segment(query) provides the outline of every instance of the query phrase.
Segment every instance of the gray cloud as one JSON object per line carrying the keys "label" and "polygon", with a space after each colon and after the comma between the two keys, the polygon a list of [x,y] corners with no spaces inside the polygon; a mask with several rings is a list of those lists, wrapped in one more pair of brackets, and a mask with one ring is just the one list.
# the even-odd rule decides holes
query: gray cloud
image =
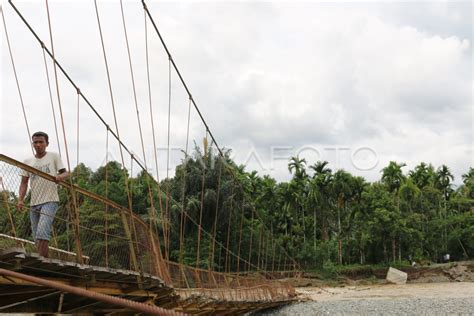
{"label": "gray cloud", "polygon": [[[407,162],[410,169],[422,160],[438,165],[444,163],[452,168],[459,184],[461,174],[472,165],[472,3],[425,2],[416,4],[404,3],[326,3],[238,2],[226,3],[194,2],[188,3],[150,2],[149,7],[182,73],[220,145],[234,148],[237,160],[243,162],[254,147],[267,167],[272,165],[270,151],[271,146],[293,146],[294,152],[307,144],[319,149],[323,159],[329,160],[333,168],[344,168],[373,180],[380,178],[379,169],[393,159]],[[51,2],[56,51],[58,58],[101,114],[113,127],[113,118],[93,5],[80,2],[66,4]],[[99,2],[121,135],[132,150],[142,156],[129,71],[118,2]],[[32,129],[44,129],[54,135],[41,50],[9,7],[4,6],[30,123]],[[6,46],[3,39],[2,58],[2,106],[1,151],[21,160],[29,153],[21,113]],[[144,23],[141,5],[127,2],[125,6],[138,96],[138,102],[145,138],[147,159],[151,165],[152,139],[149,119],[144,48]],[[149,25],[152,92],[158,147],[167,147],[168,62],[160,43]],[[100,165],[105,155],[105,129],[81,102],[81,159],[92,166]],[[173,73],[171,126],[171,144],[184,148],[186,136],[187,97]],[[76,94],[62,77],[60,84],[71,156],[76,157]],[[19,2],[19,6],[45,41],[49,43],[44,5]],[[375,170],[359,171],[350,162],[350,154],[364,146],[374,148],[380,161]],[[193,111],[190,136],[200,144],[206,132]],[[272,170],[260,170],[283,180],[288,178],[285,161],[278,161]],[[337,162],[333,152],[324,147],[348,147]],[[249,162],[248,170],[262,167],[254,160]],[[110,141],[111,150],[118,157],[117,145]],[[166,158],[161,155],[160,166],[166,165]]]}

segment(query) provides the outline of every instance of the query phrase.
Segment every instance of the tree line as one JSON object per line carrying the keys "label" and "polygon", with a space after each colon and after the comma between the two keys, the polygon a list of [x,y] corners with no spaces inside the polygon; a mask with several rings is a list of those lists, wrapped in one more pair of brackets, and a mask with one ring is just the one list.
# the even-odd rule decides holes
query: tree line
{"label": "tree line", "polygon": [[[454,177],[446,165],[438,167],[422,162],[412,170],[406,170],[406,164],[392,161],[382,169],[380,180],[371,183],[344,170],[333,170],[327,161],[318,161],[312,164],[299,157],[292,157],[287,165],[292,178],[286,182],[278,182],[268,175],[260,176],[255,171],[247,172],[244,166],[235,164],[227,151],[223,158],[210,149],[201,150],[197,146],[192,154],[184,158],[176,168],[174,177],[154,183],[144,171],[133,176],[116,161],[112,161],[94,171],[81,163],[71,172],[74,183],[128,208],[130,199],[133,210],[146,222],[157,227],[161,236],[169,232],[168,256],[170,260],[190,265],[222,271],[288,268],[282,264],[284,256],[293,257],[302,268],[322,267],[326,264],[371,264],[400,262],[408,259],[438,261],[443,254],[448,253],[456,260],[472,258],[474,253],[474,168],[470,168],[462,177],[463,184],[456,188],[453,184]],[[101,207],[84,199],[78,202],[82,222],[102,217],[105,211]],[[8,233],[9,219],[6,213],[6,203],[0,203],[0,226],[3,233]],[[57,231],[60,247],[70,242],[65,228]],[[15,206],[16,192],[10,191],[0,197]],[[85,246],[94,248],[94,253],[101,254],[104,243],[99,242]],[[69,202],[65,191],[61,191],[61,205],[65,207]],[[151,211],[152,205],[163,216],[153,217]],[[99,222],[94,221],[94,230],[101,230]],[[15,213],[16,218],[28,215]],[[117,244],[114,249],[122,247]]]}

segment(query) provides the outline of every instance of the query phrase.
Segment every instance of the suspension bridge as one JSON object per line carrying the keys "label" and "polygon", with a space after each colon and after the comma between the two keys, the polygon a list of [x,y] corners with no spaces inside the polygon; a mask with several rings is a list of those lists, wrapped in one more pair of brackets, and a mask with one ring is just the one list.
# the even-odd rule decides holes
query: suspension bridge
{"label": "suspension bridge", "polygon": [[[38,255],[32,238],[28,212],[21,212],[17,206],[21,175],[25,172],[46,182],[55,181],[53,176],[36,169],[5,153],[0,154],[0,312],[67,313],[147,313],[168,315],[181,314],[241,314],[291,303],[295,300],[295,290],[281,279],[296,277],[300,270],[295,260],[289,256],[281,242],[273,237],[272,230],[261,218],[228,155],[217,143],[159,31],[152,14],[145,1],[135,3],[143,7],[145,48],[146,96],[140,96],[127,29],[126,14],[122,1],[116,3],[120,8],[133,99],[132,110],[136,115],[141,153],[137,155],[121,137],[116,108],[117,98],[114,90],[99,5],[93,2],[101,50],[108,90],[112,123],[108,122],[56,55],[53,43],[54,35],[49,6],[46,0],[45,7],[49,36],[49,45],[41,38],[13,1],[9,1],[9,7],[41,48],[50,105],[40,105],[52,115],[59,152],[72,174],[69,178],[59,183],[60,206],[55,216],[48,258]],[[149,60],[151,54],[149,42],[151,35],[158,39],[168,62],[168,93],[166,178],[159,178],[156,135],[151,78],[153,74]],[[105,158],[100,179],[92,179],[80,162],[81,115],[87,110],[105,132]],[[172,89],[172,73],[185,92],[187,113],[183,112],[187,126],[182,161],[173,178],[170,174],[170,138],[176,130],[171,125]],[[13,40],[22,40],[9,34],[3,5],[1,9],[6,44],[18,93],[18,111],[22,113],[29,143],[31,138],[27,103],[24,99],[23,88],[16,67]],[[203,147],[193,154],[189,151],[190,121],[194,114],[202,128]],[[77,101],[75,110],[67,107],[62,100],[67,92],[60,88],[59,80],[64,80],[72,89]],[[76,148],[71,148],[69,124],[65,118],[67,112],[76,112]],[[148,100],[148,123],[141,116],[139,97]],[[114,144],[118,149],[120,161],[109,160],[109,149]],[[154,148],[152,158],[146,156],[146,147]],[[153,140],[148,144],[145,136]],[[155,174],[149,164],[154,165]]]}

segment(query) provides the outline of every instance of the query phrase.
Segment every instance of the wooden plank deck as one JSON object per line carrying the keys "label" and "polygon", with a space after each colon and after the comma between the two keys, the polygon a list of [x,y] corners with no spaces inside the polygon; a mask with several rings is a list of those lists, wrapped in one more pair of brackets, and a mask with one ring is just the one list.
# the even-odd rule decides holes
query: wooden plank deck
{"label": "wooden plank deck", "polygon": [[[140,274],[133,271],[94,266],[56,259],[44,258],[35,253],[27,253],[21,248],[10,248],[0,252],[0,268],[12,270],[17,272],[87,289],[96,292],[115,296],[138,302],[146,302],[154,305],[188,314],[201,315],[239,315],[249,312],[285,305],[294,301],[293,297],[252,298],[253,293],[258,293],[258,289],[249,290],[245,295],[245,289],[174,289],[155,276],[148,274]],[[74,313],[89,314],[104,313],[135,314],[136,312],[68,293],[63,293],[59,291],[17,279],[0,275],[0,313]]]}
{"label": "wooden plank deck", "polygon": [[[18,272],[83,288],[101,293],[120,297],[139,302],[149,302],[158,306],[162,303],[176,305],[176,298],[172,288],[166,285],[163,281],[156,277],[148,274],[140,274],[133,271],[109,268],[80,264],[73,262],[47,258],[42,257],[35,253],[27,253],[21,248],[10,248],[0,252],[0,267]],[[56,313],[60,312],[67,313],[127,312],[126,310],[78,296],[61,292],[21,280],[0,276],[0,313],[13,312]]]}

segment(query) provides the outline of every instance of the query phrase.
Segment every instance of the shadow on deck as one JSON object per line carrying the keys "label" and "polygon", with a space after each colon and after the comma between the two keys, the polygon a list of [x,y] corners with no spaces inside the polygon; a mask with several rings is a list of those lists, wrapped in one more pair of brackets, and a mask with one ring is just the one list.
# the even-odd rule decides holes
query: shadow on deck
{"label": "shadow on deck", "polygon": [[[101,267],[61,260],[42,257],[35,253],[27,253],[23,248],[10,248],[0,252],[0,268],[5,269],[71,286],[128,300],[152,305],[188,314],[213,315],[236,315],[283,305],[293,302],[295,298],[286,296],[267,298],[258,292],[265,293],[269,290],[263,287],[228,289],[174,289],[164,283],[161,279],[146,273],[141,274],[134,271]],[[14,277],[0,276],[0,313],[74,313],[89,314],[106,313],[135,314],[136,311],[37,284]]]}
{"label": "shadow on deck", "polygon": [[[136,302],[144,302],[166,308],[176,306],[177,298],[172,288],[167,286],[163,281],[156,277],[148,274],[140,274],[134,271],[99,267],[55,259],[44,258],[35,253],[27,253],[21,248],[11,248],[0,252],[0,267],[9,270],[45,279],[103,294],[119,297]],[[119,307],[77,295],[67,293],[15,278],[0,276],[0,312],[66,313],[85,313],[92,312],[97,313],[126,312],[127,310]]]}

